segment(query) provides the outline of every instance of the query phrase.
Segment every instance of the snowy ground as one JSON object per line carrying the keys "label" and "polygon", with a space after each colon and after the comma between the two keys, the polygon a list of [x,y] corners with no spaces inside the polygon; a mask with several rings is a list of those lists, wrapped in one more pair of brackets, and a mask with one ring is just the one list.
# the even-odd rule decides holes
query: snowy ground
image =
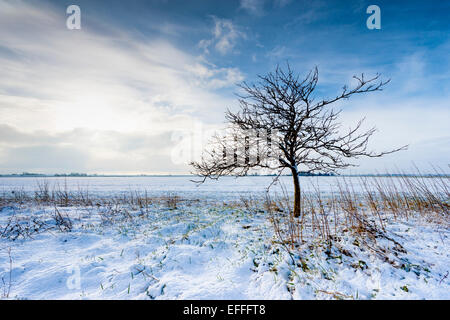
{"label": "snowy ground", "polygon": [[[230,201],[199,200],[178,202],[176,210],[164,202],[155,202],[144,208],[123,205],[109,206],[102,204],[90,206],[62,207],[41,206],[28,203],[0,206],[0,229],[11,228],[0,240],[0,297],[14,299],[450,299],[450,255],[449,244],[450,230],[445,226],[419,218],[387,223],[386,238],[373,239],[367,244],[386,251],[387,255],[379,255],[352,235],[346,234],[336,241],[329,252],[321,242],[310,242],[299,248],[292,258],[277,242],[270,222],[263,211],[249,212],[244,207]],[[69,227],[68,217],[72,225],[70,233],[64,228]]]}
{"label": "snowy ground", "polygon": [[[263,195],[274,178],[270,176],[250,176],[237,178],[233,177],[222,177],[218,180],[208,180],[203,184],[196,184],[191,181],[196,179],[190,176],[170,176],[164,177],[156,176],[154,177],[45,177],[0,177],[0,197],[4,198],[10,196],[12,191],[19,193],[23,192],[33,195],[40,185],[48,183],[50,190],[66,190],[74,193],[88,191],[91,196],[100,197],[116,197],[127,196],[132,192],[147,192],[149,196],[159,196],[174,193],[186,199],[238,200],[243,196],[247,197]],[[300,181],[303,192],[313,191],[317,187],[324,193],[337,192],[337,184],[347,181],[357,192],[362,190],[362,181],[360,177],[326,177],[301,177]],[[271,186],[272,191],[281,192],[281,184],[289,191],[293,193],[292,176],[280,176],[280,183]],[[399,179],[384,177],[379,177],[380,181],[389,185],[397,183]]]}

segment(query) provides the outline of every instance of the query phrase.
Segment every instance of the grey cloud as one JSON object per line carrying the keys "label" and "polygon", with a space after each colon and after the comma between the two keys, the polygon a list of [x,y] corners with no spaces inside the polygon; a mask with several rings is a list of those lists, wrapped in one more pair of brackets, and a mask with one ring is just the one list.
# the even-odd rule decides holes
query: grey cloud
{"label": "grey cloud", "polygon": [[86,152],[74,147],[68,147],[48,145],[39,145],[41,146],[19,147],[13,147],[2,150],[2,154],[0,157],[0,169],[3,171],[28,171],[51,172],[83,171],[87,169],[87,165],[90,156]]}
{"label": "grey cloud", "polygon": [[178,142],[172,140],[173,131],[167,131],[155,134],[150,134],[143,132],[125,133],[109,130],[95,130],[82,128],[56,133],[51,133],[43,131],[25,132],[5,124],[0,124],[0,171],[8,172],[37,171],[47,173],[79,171],[96,173],[124,172],[140,172],[144,173],[159,172],[182,172],[186,173],[189,169],[186,164],[178,165],[173,164],[171,157],[171,152]]}
{"label": "grey cloud", "polygon": [[[223,107],[233,105],[234,101],[223,94],[223,90],[244,78],[238,68],[218,68],[205,59],[182,51],[168,41],[160,38],[149,38],[113,27],[97,28],[101,21],[95,21],[80,32],[70,32],[65,28],[64,17],[50,3],[39,5],[34,2],[14,1],[0,1],[0,62],[2,73],[0,80],[0,170],[11,172],[41,170],[47,172],[61,171],[132,172],[156,172],[176,170],[188,171],[187,166],[172,164],[171,153],[174,143],[171,139],[173,130],[186,130],[197,118],[208,123],[222,121]],[[222,33],[218,46],[225,50],[232,46],[236,32]]]}
{"label": "grey cloud", "polygon": [[12,145],[14,146],[31,145],[39,144],[56,143],[60,140],[56,137],[46,132],[41,131],[37,131],[33,133],[28,133],[18,130],[10,125],[4,124],[0,124],[0,145]]}

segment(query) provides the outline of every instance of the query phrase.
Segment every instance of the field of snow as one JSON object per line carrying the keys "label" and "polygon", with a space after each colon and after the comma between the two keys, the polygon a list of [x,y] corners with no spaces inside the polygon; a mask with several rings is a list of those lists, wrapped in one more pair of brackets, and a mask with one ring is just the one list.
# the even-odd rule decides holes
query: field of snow
{"label": "field of snow", "polygon": [[[329,250],[321,241],[311,241],[298,247],[292,256],[278,242],[272,225],[265,211],[257,208],[252,209],[242,203],[242,198],[260,198],[272,177],[226,178],[196,187],[188,177],[99,178],[46,178],[50,183],[50,190],[57,185],[74,193],[81,189],[88,190],[93,202],[88,205],[70,205],[66,206],[28,201],[16,202],[6,199],[0,205],[0,297],[12,299],[450,299],[450,256],[449,243],[450,231],[447,224],[439,224],[419,216],[402,221],[392,219],[386,222],[386,237],[367,240],[367,246],[349,232],[343,234]],[[32,195],[43,178],[0,178],[0,191],[5,199],[20,191]],[[334,177],[304,178],[304,189],[308,190],[308,184],[317,183],[325,196],[335,190]],[[148,197],[154,200],[139,204],[117,200],[123,196],[138,191],[148,193]],[[282,177],[289,189],[290,177]],[[372,243],[376,243],[378,251],[371,250]],[[354,184],[357,189],[360,180],[354,179]],[[104,201],[115,197],[117,201]]]}
{"label": "field of snow", "polygon": [[[94,196],[100,197],[123,196],[135,191],[142,192],[147,192],[149,196],[157,196],[174,193],[188,199],[238,199],[242,196],[260,196],[265,194],[267,188],[274,178],[270,176],[250,176],[237,178],[231,177],[222,177],[218,180],[208,180],[202,184],[196,184],[191,180],[199,180],[199,178],[188,176],[176,176],[166,177],[156,176],[154,177],[35,177],[0,177],[0,196],[6,197],[11,195],[11,191],[19,192],[21,191],[33,194],[38,189],[39,185],[47,182],[51,191],[55,189],[66,189],[71,192],[87,191]],[[315,185],[324,193],[336,192],[337,183],[344,179],[340,177],[301,177],[300,181],[303,191],[313,191]],[[292,176],[281,176],[279,184],[271,186],[271,190],[275,192],[281,192],[281,184],[285,186],[288,192],[292,192]],[[357,177],[346,177],[345,179],[351,182],[356,191],[361,191],[361,180]],[[392,179],[383,177],[379,178],[390,184]]]}

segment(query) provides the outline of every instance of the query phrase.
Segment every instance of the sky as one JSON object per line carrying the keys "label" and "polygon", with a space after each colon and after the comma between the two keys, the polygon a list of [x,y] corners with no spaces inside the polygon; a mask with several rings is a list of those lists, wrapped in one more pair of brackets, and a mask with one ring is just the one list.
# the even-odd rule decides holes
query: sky
{"label": "sky", "polygon": [[[369,144],[370,149],[381,151],[409,144],[409,150],[379,158],[355,160],[358,166],[343,173],[372,173],[401,170],[408,171],[415,165],[425,172],[433,166],[449,172],[450,144],[449,122],[450,116],[450,1],[297,1],[291,0],[181,1],[162,0],[148,1],[87,0],[53,1],[0,0],[0,173],[38,172],[43,173],[155,174],[185,174],[191,171],[187,163],[199,155],[211,133],[224,125],[226,108],[237,110],[237,82],[251,81],[288,61],[293,70],[303,75],[316,66],[319,70],[318,99],[336,96],[343,86],[353,84],[352,76],[363,73],[367,76],[379,74],[391,81],[384,91],[366,94],[342,102],[334,107],[342,109],[342,122],[344,130],[365,116],[367,127],[376,126],[378,130]],[[81,9],[81,29],[68,29],[66,8],[74,4]],[[366,11],[369,5],[378,5],[381,12],[381,29],[368,29],[366,23],[370,15]]]}

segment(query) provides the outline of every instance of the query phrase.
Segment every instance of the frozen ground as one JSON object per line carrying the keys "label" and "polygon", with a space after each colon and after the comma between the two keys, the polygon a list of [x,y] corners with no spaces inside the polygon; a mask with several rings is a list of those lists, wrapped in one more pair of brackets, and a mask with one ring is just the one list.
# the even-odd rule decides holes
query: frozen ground
{"label": "frozen ground", "polygon": [[[199,178],[188,176],[156,176],[154,177],[47,177],[0,177],[0,196],[6,197],[10,196],[12,191],[19,192],[24,192],[32,194],[44,183],[48,183],[50,190],[63,189],[70,192],[87,191],[93,196],[100,197],[123,196],[135,191],[142,192],[147,192],[149,196],[158,196],[170,193],[176,193],[184,198],[195,199],[235,200],[243,196],[254,196],[263,195],[274,178],[270,176],[250,176],[238,178],[230,177],[223,177],[219,180],[208,180],[203,184],[196,184],[191,181]],[[300,181],[303,191],[313,191],[315,186],[325,193],[336,192],[338,183],[345,181],[351,183],[356,192],[361,190],[361,178],[357,177],[301,177]],[[292,192],[292,176],[281,176],[280,183],[271,187],[274,192],[281,192],[281,185],[285,186],[288,192]],[[380,177],[381,182],[389,184],[395,184],[397,179]]]}
{"label": "frozen ground", "polygon": [[[155,202],[143,208],[126,205],[99,205],[55,208],[47,205],[9,204],[0,208],[0,228],[11,228],[0,241],[0,294],[3,298],[22,299],[450,299],[450,272],[449,228],[420,218],[412,218],[407,221],[387,223],[386,238],[375,239],[377,247],[385,250],[386,255],[378,255],[350,234],[341,237],[328,252],[320,242],[311,242],[299,248],[292,258],[278,245],[271,225],[264,212],[250,212],[234,202],[226,200],[217,201],[207,198],[182,201],[174,208],[164,202]],[[218,198],[227,198],[213,189],[208,192]]]}

